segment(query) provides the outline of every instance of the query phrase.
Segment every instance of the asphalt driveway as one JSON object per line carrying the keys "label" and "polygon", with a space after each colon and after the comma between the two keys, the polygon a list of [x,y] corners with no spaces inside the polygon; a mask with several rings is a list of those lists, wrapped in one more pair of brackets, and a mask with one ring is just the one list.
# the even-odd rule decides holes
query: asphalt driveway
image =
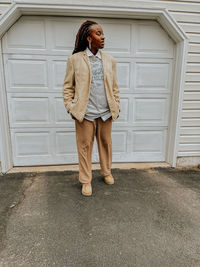
{"label": "asphalt driveway", "polygon": [[81,187],[77,179],[77,172],[68,171],[62,172],[28,173],[8,174],[0,177],[0,267],[43,267],[50,266],[63,267],[67,266],[82,267],[116,267],[120,266],[159,267],[169,266],[174,267],[200,267],[200,169],[180,170],[169,168],[158,168],[146,170],[124,170],[114,169],[115,185],[106,185],[103,181],[99,171],[93,171],[93,197],[85,197],[80,194]]}

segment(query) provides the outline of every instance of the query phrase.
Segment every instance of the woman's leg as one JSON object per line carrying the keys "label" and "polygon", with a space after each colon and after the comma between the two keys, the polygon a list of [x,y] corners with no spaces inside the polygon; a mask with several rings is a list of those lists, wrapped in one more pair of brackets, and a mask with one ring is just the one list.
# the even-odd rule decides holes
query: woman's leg
{"label": "woman's leg", "polygon": [[100,160],[101,172],[103,176],[106,176],[111,174],[112,154],[112,141],[111,137],[112,123],[112,118],[107,119],[105,122],[100,118],[98,118],[97,121],[97,128],[96,135],[98,147],[99,154]]}
{"label": "woman's leg", "polygon": [[75,120],[76,134],[76,140],[78,153],[79,163],[79,181],[82,183],[87,183],[91,182],[92,178],[92,151],[94,140],[95,133],[96,129],[96,121],[92,122],[89,121],[84,119],[81,123],[79,121]]}

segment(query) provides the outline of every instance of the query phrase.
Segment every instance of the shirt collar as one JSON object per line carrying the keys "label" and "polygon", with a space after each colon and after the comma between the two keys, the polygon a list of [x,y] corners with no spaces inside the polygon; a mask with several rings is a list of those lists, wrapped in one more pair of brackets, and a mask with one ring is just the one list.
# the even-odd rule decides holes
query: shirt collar
{"label": "shirt collar", "polygon": [[88,47],[87,46],[86,52],[89,57],[91,56],[95,56],[101,59],[101,55],[99,51],[98,49],[98,51],[96,55],[95,55],[90,51]]}

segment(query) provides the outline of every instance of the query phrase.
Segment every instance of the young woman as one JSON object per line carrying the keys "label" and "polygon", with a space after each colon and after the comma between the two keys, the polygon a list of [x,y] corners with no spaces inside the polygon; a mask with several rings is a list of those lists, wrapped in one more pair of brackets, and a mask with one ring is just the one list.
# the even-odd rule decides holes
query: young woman
{"label": "young woman", "polygon": [[111,173],[112,153],[112,143],[111,136],[112,122],[119,116],[120,108],[120,99],[118,86],[116,80],[116,62],[114,58],[102,52],[100,49],[104,48],[105,37],[101,26],[95,22],[87,20],[81,26],[76,36],[75,47],[72,56],[68,57],[66,73],[63,86],[63,94],[64,104],[67,111],[75,121],[77,147],[79,162],[79,180],[82,184],[82,194],[89,197],[92,193],[92,188],[91,184],[92,178],[92,152],[94,137],[96,135],[100,160],[101,172],[104,177],[105,184],[114,184],[114,179]]}

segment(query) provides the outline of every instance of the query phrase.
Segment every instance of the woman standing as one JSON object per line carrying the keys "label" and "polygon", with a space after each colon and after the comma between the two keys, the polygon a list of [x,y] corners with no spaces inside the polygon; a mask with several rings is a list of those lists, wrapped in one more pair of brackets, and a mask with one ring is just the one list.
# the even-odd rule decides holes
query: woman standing
{"label": "woman standing", "polygon": [[67,111],[75,121],[77,147],[79,162],[79,180],[82,184],[82,194],[89,197],[92,193],[92,188],[91,184],[92,178],[92,152],[94,137],[96,135],[100,160],[101,172],[104,177],[105,184],[114,184],[114,179],[111,173],[112,153],[112,143],[111,136],[112,122],[119,116],[120,108],[120,99],[118,86],[116,80],[116,62],[114,58],[109,55],[103,53],[100,49],[104,48],[105,37],[101,26],[95,22],[87,20],[81,26],[76,36],[75,47],[72,56],[68,57],[67,68],[63,86],[63,94],[64,104]]}

